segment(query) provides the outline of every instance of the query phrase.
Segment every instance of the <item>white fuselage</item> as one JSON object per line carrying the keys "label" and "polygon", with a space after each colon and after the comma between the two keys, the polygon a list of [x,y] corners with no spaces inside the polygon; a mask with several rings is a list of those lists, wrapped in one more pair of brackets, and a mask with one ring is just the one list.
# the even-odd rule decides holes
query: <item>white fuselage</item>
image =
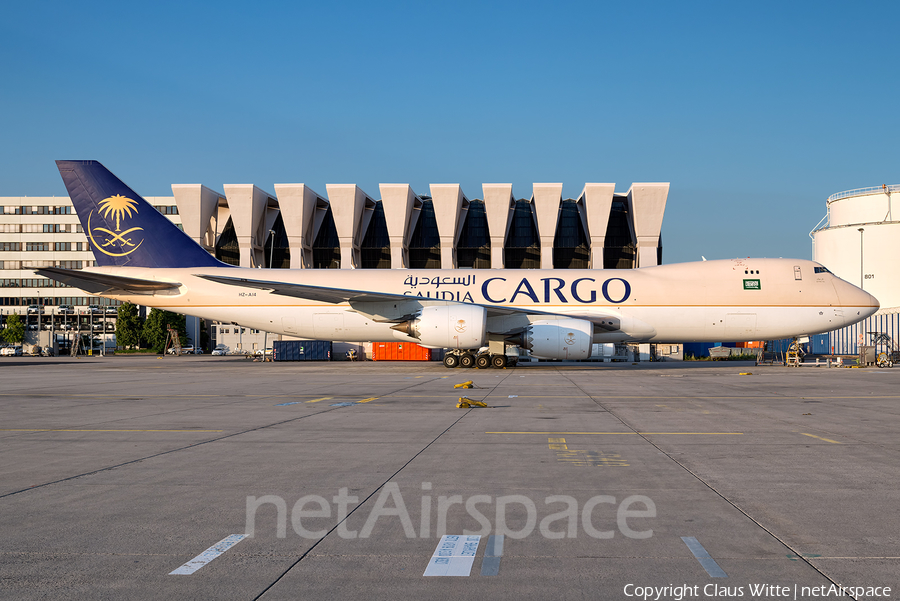
{"label": "white fuselage", "polygon": [[[303,338],[349,341],[416,341],[390,327],[402,316],[425,304],[461,302],[493,307],[507,307],[538,313],[491,317],[487,321],[487,333],[501,334],[512,332],[537,319],[556,319],[562,316],[588,319],[595,324],[594,342],[700,342],[774,339],[825,332],[857,322],[878,310],[877,299],[809,261],[783,259],[745,259],[676,264],[629,270],[311,270],[216,268],[165,268],[110,267],[87,270],[142,279],[181,282],[178,293],[159,293],[152,295],[110,295],[109,298]],[[215,275],[322,287],[405,295],[409,302],[328,303],[275,294],[265,290],[216,283],[203,279],[199,275]]]}

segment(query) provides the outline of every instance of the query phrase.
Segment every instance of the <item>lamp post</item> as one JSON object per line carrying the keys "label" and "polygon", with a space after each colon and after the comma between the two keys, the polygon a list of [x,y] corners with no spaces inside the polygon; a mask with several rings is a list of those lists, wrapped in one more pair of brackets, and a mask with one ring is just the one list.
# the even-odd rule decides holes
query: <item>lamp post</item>
{"label": "lamp post", "polygon": [[860,233],[860,282],[861,280],[860,288],[864,288],[864,279],[863,246],[863,242],[864,228],[857,228]]}
{"label": "lamp post", "polygon": [[[273,262],[275,235],[275,231],[271,229],[269,231],[271,243],[270,248],[270,259],[269,268],[273,268]],[[267,331],[264,331],[264,342],[262,352],[262,359],[261,363],[266,363],[267,336]]]}

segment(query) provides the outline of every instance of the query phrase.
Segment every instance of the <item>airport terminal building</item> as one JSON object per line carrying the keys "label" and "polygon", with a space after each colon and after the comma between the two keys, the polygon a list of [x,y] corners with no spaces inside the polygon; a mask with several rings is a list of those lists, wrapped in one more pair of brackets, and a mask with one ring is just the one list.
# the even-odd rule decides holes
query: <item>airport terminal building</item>
{"label": "airport terminal building", "polygon": [[[587,183],[577,199],[563,199],[561,183],[535,183],[528,197],[516,197],[511,184],[483,184],[479,197],[470,198],[459,184],[431,184],[427,194],[418,193],[406,184],[380,184],[378,200],[354,184],[327,184],[325,196],[302,184],[275,184],[273,194],[251,184],[224,185],[222,193],[199,184],[174,184],[172,197],[144,197],[220,261],[239,266],[303,269],[381,269],[422,268],[467,269],[603,268],[624,269],[662,264],[661,229],[669,187],[669,183],[634,183],[623,193],[615,193],[615,183]],[[78,269],[95,264],[88,242],[68,197],[0,197],[0,310],[3,314],[20,313],[35,321],[28,308],[39,305],[44,325],[37,328],[53,328],[70,317],[59,314],[58,306],[72,305],[78,316],[95,315],[99,304],[105,324],[90,323],[114,346],[105,307],[115,303],[35,275],[32,269],[52,266]],[[238,335],[245,343],[266,334],[219,323],[210,329],[213,337]],[[199,321],[189,319],[189,336],[199,341]]]}

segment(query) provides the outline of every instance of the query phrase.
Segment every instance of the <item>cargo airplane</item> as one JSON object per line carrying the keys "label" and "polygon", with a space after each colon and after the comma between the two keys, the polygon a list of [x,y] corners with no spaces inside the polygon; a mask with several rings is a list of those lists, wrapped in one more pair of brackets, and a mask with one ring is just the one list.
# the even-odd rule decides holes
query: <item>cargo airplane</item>
{"label": "cargo airplane", "polygon": [[834,275],[817,262],[789,259],[736,259],[665,265],[628,270],[547,270],[279,269],[241,268],[221,263],[97,161],[57,161],[57,165],[96,259],[96,267],[77,270],[42,268],[37,273],[104,297],[302,338],[364,342],[405,341],[448,350],[443,361],[447,367],[505,367],[508,346],[527,348],[534,357],[553,359],[587,359],[594,343],[674,343],[776,339],[825,332],[857,322],[876,312],[880,305],[873,296]]}

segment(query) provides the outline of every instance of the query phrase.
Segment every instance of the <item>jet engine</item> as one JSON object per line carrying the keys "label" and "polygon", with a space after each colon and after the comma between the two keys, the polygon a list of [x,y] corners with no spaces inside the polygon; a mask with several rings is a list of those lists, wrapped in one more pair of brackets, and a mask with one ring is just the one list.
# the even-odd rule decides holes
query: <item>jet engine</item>
{"label": "jet engine", "polygon": [[486,334],[486,311],[484,307],[465,304],[455,304],[442,306],[431,306],[423,308],[414,318],[391,327],[391,329],[418,340],[421,344],[431,347],[461,349],[476,349],[484,345]]}
{"label": "jet engine", "polygon": [[529,350],[534,357],[549,359],[574,360],[586,359],[591,355],[593,332],[593,324],[589,321],[578,319],[562,319],[537,321],[528,326],[521,336],[508,340]]}

